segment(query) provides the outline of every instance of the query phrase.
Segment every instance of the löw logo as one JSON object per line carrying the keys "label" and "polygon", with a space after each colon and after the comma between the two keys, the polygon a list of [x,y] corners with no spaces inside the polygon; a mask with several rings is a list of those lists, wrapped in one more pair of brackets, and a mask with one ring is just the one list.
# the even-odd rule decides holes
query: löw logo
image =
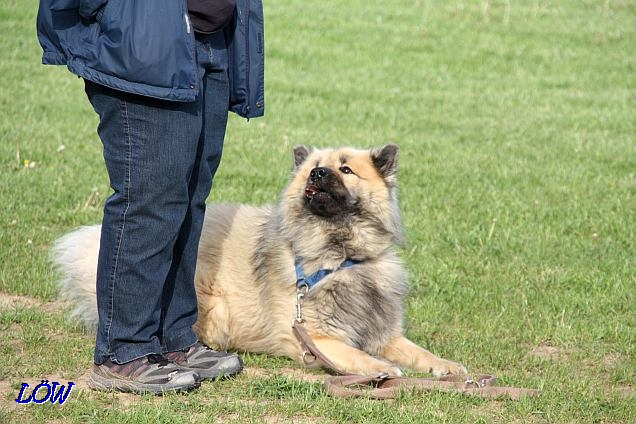
{"label": "l\u00f6w logo", "polygon": [[65,386],[60,384],[57,382],[50,382],[47,380],[41,380],[41,383],[34,387],[30,395],[28,394],[29,384],[27,383],[22,383],[22,387],[18,396],[15,401],[20,404],[28,404],[32,402],[36,404],[41,404],[49,400],[53,405],[57,402],[61,405],[67,400],[75,383],[69,381],[65,390]]}

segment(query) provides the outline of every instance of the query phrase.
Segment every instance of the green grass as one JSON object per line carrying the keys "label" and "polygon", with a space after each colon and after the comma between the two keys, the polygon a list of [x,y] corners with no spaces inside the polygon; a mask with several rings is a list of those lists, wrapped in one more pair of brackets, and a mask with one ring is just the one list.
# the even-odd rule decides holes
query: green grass
{"label": "green grass", "polygon": [[47,259],[51,241],[78,225],[100,222],[102,204],[109,191],[96,130],[97,119],[86,99],[81,82],[64,69],[42,66],[34,26],[36,1],[3,0],[0,9],[0,297],[20,296],[15,303],[0,302],[0,422],[273,422],[628,423],[636,417],[636,312],[636,3],[629,1],[447,1],[399,0],[390,4],[358,0],[307,2],[266,2],[266,118],[249,121],[230,119],[224,157],[210,201],[275,202],[290,173],[292,145],[371,147],[394,141],[401,146],[400,197],[408,238],[403,254],[411,273],[407,335],[435,352],[466,364],[470,371],[496,374],[502,384],[541,388],[541,397],[516,402],[486,400],[445,393],[409,394],[388,402],[326,398],[319,383],[297,379],[288,371],[298,367],[286,359],[246,354],[247,368],[265,371],[213,384],[187,395],[157,398],[75,391],[64,406],[16,405],[20,384],[54,376],[65,381],[77,380],[91,365],[93,340],[65,320],[65,309],[56,301],[55,276]]}

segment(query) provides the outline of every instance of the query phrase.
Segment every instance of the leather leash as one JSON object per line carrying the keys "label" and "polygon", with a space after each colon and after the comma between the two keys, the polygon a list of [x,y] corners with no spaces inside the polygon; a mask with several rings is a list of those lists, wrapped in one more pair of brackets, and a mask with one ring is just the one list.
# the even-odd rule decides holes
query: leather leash
{"label": "leather leash", "polygon": [[384,374],[377,375],[362,375],[328,376],[324,382],[323,387],[329,396],[352,398],[358,397],[376,399],[391,399],[396,397],[401,393],[412,391],[435,391],[456,392],[489,398],[507,397],[514,401],[522,398],[535,396],[539,394],[539,390],[514,387],[503,387],[495,386],[496,380],[494,376],[484,375],[474,379],[465,375],[452,375],[436,378],[402,377],[395,377]]}
{"label": "leather leash", "polygon": [[336,364],[335,364],[319,350],[307,332],[302,322],[295,321],[292,323],[293,331],[303,350],[303,354],[302,358],[304,363],[307,365],[317,365],[321,366],[331,373],[341,376],[350,375],[339,370]]}
{"label": "leather leash", "polygon": [[525,397],[537,396],[540,392],[539,390],[525,388],[496,386],[496,377],[488,375],[484,375],[474,378],[467,375],[449,375],[437,378],[406,377],[390,376],[386,374],[367,375],[351,374],[342,371],[327,357],[319,350],[308,334],[301,320],[295,320],[292,324],[294,334],[303,348],[303,361],[308,365],[319,365],[336,375],[328,376],[323,383],[323,387],[327,394],[334,397],[384,399],[396,398],[399,394],[408,391],[435,391],[457,392],[465,394],[491,398],[507,397],[513,400],[518,400]]}

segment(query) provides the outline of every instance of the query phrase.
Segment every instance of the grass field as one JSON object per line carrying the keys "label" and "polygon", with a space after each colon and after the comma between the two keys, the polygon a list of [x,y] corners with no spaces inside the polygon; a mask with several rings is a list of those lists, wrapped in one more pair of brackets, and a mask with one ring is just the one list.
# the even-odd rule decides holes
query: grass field
{"label": "grass field", "polygon": [[[56,299],[55,279],[47,257],[52,240],[79,225],[98,222],[109,190],[96,131],[97,119],[86,100],[81,82],[64,69],[41,66],[34,22],[38,3],[32,0],[3,0],[0,4],[0,336],[0,422],[100,422],[111,423],[190,422],[339,423],[343,422],[554,423],[627,423],[636,420],[636,5],[630,0],[427,1],[266,1],[266,118],[247,121],[231,117],[224,157],[210,201],[275,202],[290,173],[292,145],[371,147],[394,141],[401,146],[400,197],[408,238],[403,254],[412,276],[412,288],[408,301],[407,336],[441,355],[465,363],[471,372],[496,374],[501,384],[542,389],[539,397],[520,401],[479,399],[448,393],[405,394],[395,401],[344,400],[325,397],[320,384],[323,373],[305,371],[287,359],[245,354],[246,373],[233,380],[203,385],[197,392],[160,398],[98,393],[81,388],[92,361],[93,339],[64,318],[69,307]],[[65,405],[20,405],[15,402],[23,381],[33,387],[43,380],[78,383]]]}

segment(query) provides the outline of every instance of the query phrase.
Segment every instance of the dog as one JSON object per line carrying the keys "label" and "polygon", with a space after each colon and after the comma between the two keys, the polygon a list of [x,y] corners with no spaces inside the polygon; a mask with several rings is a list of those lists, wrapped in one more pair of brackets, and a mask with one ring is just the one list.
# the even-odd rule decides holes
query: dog
{"label": "dog", "polygon": [[[277,205],[253,206],[238,204],[208,205],[200,243],[195,281],[198,303],[198,319],[193,329],[203,343],[218,349],[286,356],[303,363],[304,349],[292,330],[292,321],[302,314],[302,323],[316,347],[343,373],[400,375],[403,368],[440,375],[466,373],[466,367],[435,355],[406,338],[403,333],[404,299],[408,291],[408,277],[404,263],[396,253],[396,248],[403,244],[403,230],[397,195],[398,145],[387,145],[367,150],[350,148],[321,149],[299,146],[293,149],[293,174]],[[82,227],[57,241],[53,249],[55,262],[62,273],[61,294],[76,304],[72,315],[89,327],[96,327],[97,317],[94,285],[100,226]],[[302,300],[297,302],[297,292],[302,293]]]}

